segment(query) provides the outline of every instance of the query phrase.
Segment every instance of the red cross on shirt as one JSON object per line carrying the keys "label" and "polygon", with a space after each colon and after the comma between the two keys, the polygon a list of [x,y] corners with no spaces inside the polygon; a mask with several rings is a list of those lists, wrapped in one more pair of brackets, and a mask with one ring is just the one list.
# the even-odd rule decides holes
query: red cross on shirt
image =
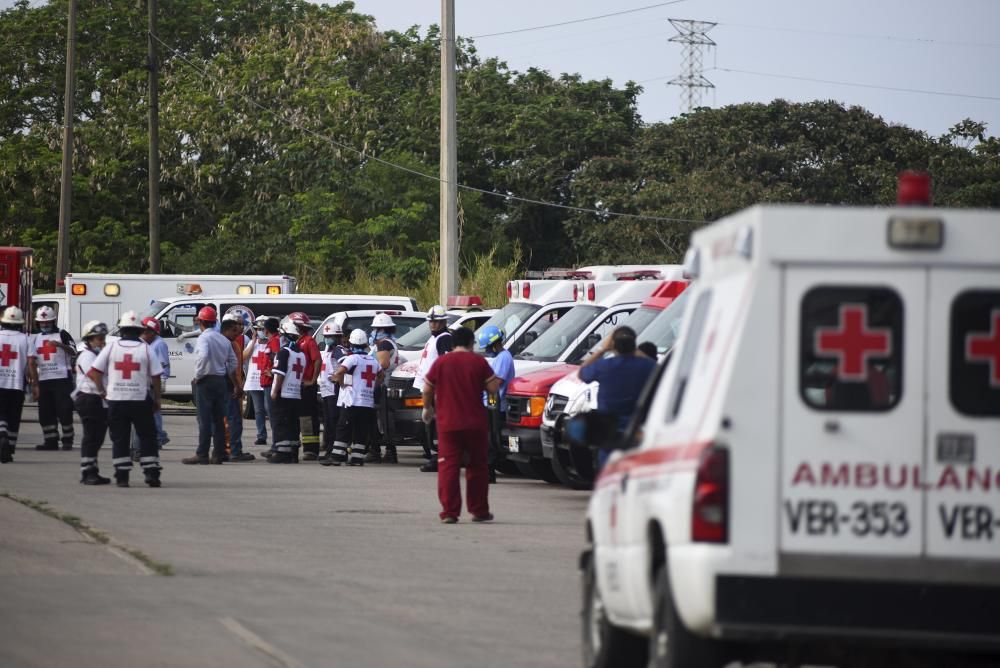
{"label": "red cross on shirt", "polygon": [[134,362],[131,353],[126,353],[123,357],[123,361],[114,363],[114,368],[122,373],[122,378],[126,380],[130,380],[132,376],[132,371],[138,371],[142,366],[138,363]]}
{"label": "red cross on shirt", "polygon": [[816,328],[814,351],[817,357],[834,357],[837,361],[836,375],[839,381],[863,382],[868,380],[868,360],[872,357],[887,357],[891,355],[891,330],[887,328],[868,328],[868,308],[866,304],[841,304],[839,316],[839,324],[832,328]]}
{"label": "red cross on shirt", "polygon": [[46,363],[50,361],[50,357],[58,351],[58,349],[52,340],[45,340],[42,346],[37,349],[37,353],[45,358]]}
{"label": "red cross on shirt", "polygon": [[366,381],[366,386],[369,388],[373,387],[374,382],[377,378],[377,374],[373,370],[371,367],[366,365],[365,369],[363,371],[360,375],[361,378]]}
{"label": "red cross on shirt", "polygon": [[265,367],[269,359],[267,353],[264,351],[260,351],[252,358],[251,358],[255,365],[259,370],[263,370]]}
{"label": "red cross on shirt", "polygon": [[0,350],[0,364],[4,367],[9,367],[11,361],[18,358],[18,353],[12,349],[11,344],[4,344]]}
{"label": "red cross on shirt", "polygon": [[292,367],[292,371],[294,371],[297,379],[302,379],[302,373],[305,368],[301,363],[300,359],[296,359],[294,364]]}
{"label": "red cross on shirt", "polygon": [[986,362],[989,366],[990,387],[1000,387],[1000,309],[991,310],[989,333],[967,333],[965,344],[965,353],[966,361],[970,363]]}

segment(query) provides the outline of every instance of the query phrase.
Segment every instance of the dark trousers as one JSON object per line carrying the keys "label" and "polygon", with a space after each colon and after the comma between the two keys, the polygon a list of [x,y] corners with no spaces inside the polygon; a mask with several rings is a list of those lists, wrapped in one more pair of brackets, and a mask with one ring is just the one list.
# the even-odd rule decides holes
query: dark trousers
{"label": "dark trousers", "polygon": [[506,413],[498,410],[492,406],[488,408],[489,434],[488,467],[490,471],[495,471],[502,452],[501,448],[502,428],[506,421]]}
{"label": "dark trousers", "polygon": [[134,427],[139,439],[140,449],[140,465],[144,472],[149,470],[160,471],[157,439],[152,399],[148,398],[140,401],[108,401],[108,426],[111,438],[113,463],[116,471],[129,471],[132,467],[130,452],[130,439],[131,431]]}
{"label": "dark trousers", "polygon": [[279,396],[272,404],[272,429],[275,440],[275,451],[283,453],[298,453],[299,439],[301,400],[283,398]]}
{"label": "dark trousers", "polygon": [[488,457],[488,432],[484,429],[463,431],[439,431],[438,484],[439,501],[442,507],[440,518],[460,516],[462,505],[461,489],[459,477],[463,459],[467,459],[466,468],[466,490],[468,511],[474,516],[485,516],[489,514],[488,493],[489,484]]}
{"label": "dark trousers", "polygon": [[75,406],[80,416],[83,428],[83,434],[81,444],[81,474],[90,469],[98,470],[97,458],[99,450],[102,446],[108,430],[108,411],[99,395],[82,393],[75,398]]}
{"label": "dark trousers", "polygon": [[22,415],[25,394],[22,390],[0,389],[0,441],[6,438],[13,451],[16,446]]}
{"label": "dark trousers", "polygon": [[194,387],[199,433],[197,456],[208,456],[210,448],[214,442],[214,453],[220,457],[225,454],[225,424],[224,420],[227,408],[227,383],[224,376],[205,376],[195,383]]}
{"label": "dark trousers", "polygon": [[301,402],[299,416],[302,446],[303,452],[318,454],[320,441],[319,430],[320,423],[319,418],[319,400],[317,388],[314,384],[310,386],[302,385],[301,390]]}
{"label": "dark trousers", "polygon": [[337,404],[337,396],[322,397],[323,429],[323,448],[326,453],[332,452],[340,413],[340,408]]}
{"label": "dark trousers", "polygon": [[59,424],[62,428],[62,442],[64,446],[71,447],[74,439],[73,410],[73,402],[71,396],[74,386],[72,381],[69,378],[39,381],[38,415],[45,445],[56,445],[59,440]]}
{"label": "dark trousers", "polygon": [[350,461],[355,463],[364,461],[375,424],[376,417],[374,407],[352,407],[341,408],[332,454],[335,461],[345,461],[347,457],[347,450],[350,446]]}

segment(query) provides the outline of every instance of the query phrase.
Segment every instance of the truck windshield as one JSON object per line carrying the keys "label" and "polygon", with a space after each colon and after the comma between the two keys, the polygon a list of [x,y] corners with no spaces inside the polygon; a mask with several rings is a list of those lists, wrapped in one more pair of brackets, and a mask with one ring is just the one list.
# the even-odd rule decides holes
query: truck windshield
{"label": "truck windshield", "polygon": [[602,315],[606,309],[598,306],[584,305],[578,305],[568,311],[544,333],[515,357],[519,359],[537,361],[556,361],[582,333],[590,327],[594,321]]}
{"label": "truck windshield", "polygon": [[[397,339],[397,345],[402,350],[413,351],[422,349],[431,335],[428,322],[425,320],[423,323],[411,329],[404,335]],[[449,326],[458,319],[457,315],[449,313],[447,316]]]}
{"label": "truck windshield", "polygon": [[[480,328],[493,325],[501,328],[507,338],[513,335],[541,306],[524,302],[510,302],[490,317]],[[483,352],[476,341],[475,352]]]}
{"label": "truck windshield", "polygon": [[639,333],[638,342],[650,341],[656,345],[660,355],[665,354],[673,347],[679,334],[683,319],[686,304],[691,290],[685,290],[643,330]]}
{"label": "truck windshield", "polygon": [[147,309],[145,309],[141,315],[142,318],[149,317],[155,317],[169,304],[164,301],[153,300],[150,304]]}
{"label": "truck windshield", "polygon": [[638,338],[637,343],[641,343],[647,339],[642,336],[646,328],[664,311],[649,307],[640,307],[634,311],[622,322],[620,326],[627,326],[637,333]]}

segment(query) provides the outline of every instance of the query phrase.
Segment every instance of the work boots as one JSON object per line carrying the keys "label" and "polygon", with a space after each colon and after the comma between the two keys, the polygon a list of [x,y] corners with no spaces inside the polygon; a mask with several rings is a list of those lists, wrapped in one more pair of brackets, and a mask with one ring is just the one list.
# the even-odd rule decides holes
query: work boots
{"label": "work boots", "polygon": [[125,488],[129,487],[129,470],[116,470],[115,473],[116,486]]}
{"label": "work boots", "polygon": [[395,445],[386,445],[385,452],[382,458],[382,463],[387,464],[398,464],[398,458],[396,449]]}
{"label": "work boots", "polygon": [[144,470],[145,483],[152,488],[157,488],[161,486],[160,475],[160,469],[156,468],[150,468]]}
{"label": "work boots", "polygon": [[364,459],[364,463],[383,463],[383,458],[380,444],[374,444]]}
{"label": "work boots", "polygon": [[98,469],[94,468],[90,468],[83,472],[80,482],[85,485],[105,485],[110,483],[110,479],[105,477],[100,476]]}
{"label": "work boots", "polygon": [[13,449],[8,438],[5,435],[0,438],[0,463],[9,463],[13,461]]}

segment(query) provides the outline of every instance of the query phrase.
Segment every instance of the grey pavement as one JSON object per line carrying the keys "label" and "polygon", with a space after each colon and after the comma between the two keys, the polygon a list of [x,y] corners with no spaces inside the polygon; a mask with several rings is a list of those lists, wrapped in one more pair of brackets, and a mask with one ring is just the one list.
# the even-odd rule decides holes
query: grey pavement
{"label": "grey pavement", "polygon": [[[0,465],[0,491],[42,502],[110,535],[115,550],[93,542],[65,524],[7,499],[0,499],[0,666],[269,666],[454,667],[573,666],[579,664],[577,555],[582,547],[586,494],[525,479],[507,478],[490,488],[495,524],[442,526],[437,522],[436,476],[416,471],[421,460],[416,449],[404,450],[401,465],[329,468],[312,463],[273,466],[263,461],[217,466],[183,466],[179,460],[193,452],[196,432],[194,415],[167,415],[165,426],[172,440],[163,453],[163,488],[147,489],[136,469],[131,489],[79,485],[78,452],[35,452],[33,446],[42,441],[33,408],[28,408],[14,464]],[[173,567],[174,576],[156,576],[122,552],[127,547]],[[111,475],[109,442],[101,452],[102,473]],[[244,433],[253,437],[252,421],[246,421]]]}

